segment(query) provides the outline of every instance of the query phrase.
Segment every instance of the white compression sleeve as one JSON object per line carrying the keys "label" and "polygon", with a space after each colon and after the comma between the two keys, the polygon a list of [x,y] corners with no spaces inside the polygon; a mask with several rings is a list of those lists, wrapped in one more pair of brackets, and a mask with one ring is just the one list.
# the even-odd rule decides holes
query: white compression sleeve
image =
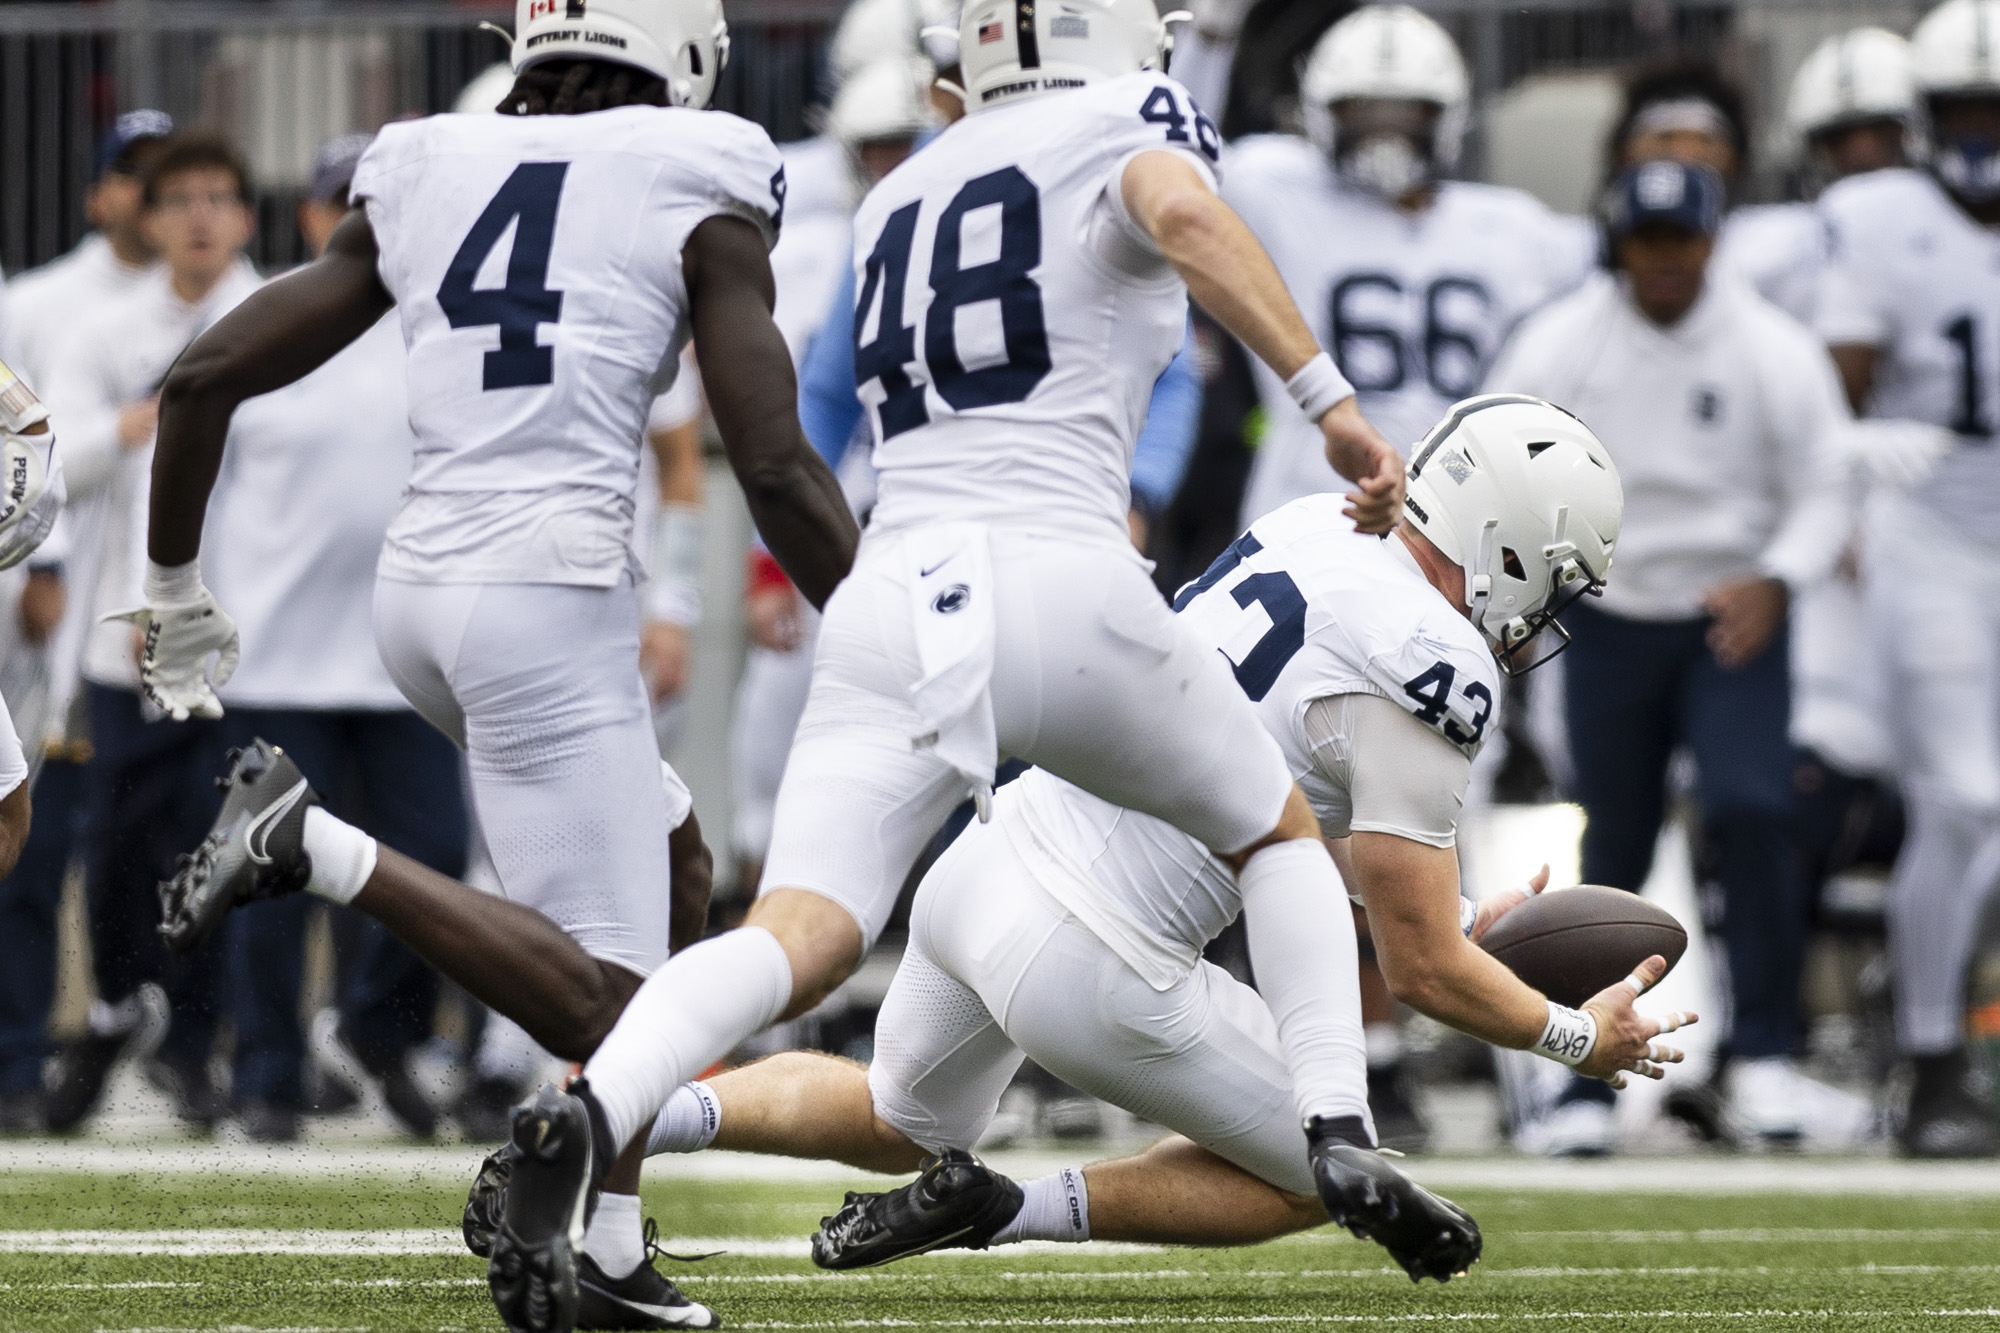
{"label": "white compression sleeve", "polygon": [[792,996],[792,976],[787,955],[773,934],[759,926],[747,926],[695,945],[672,957],[641,986],[583,1071],[604,1109],[615,1141],[622,1146],[649,1127],[673,1091],[779,1017]]}
{"label": "white compression sleeve", "polygon": [[1358,1116],[1373,1130],[1366,1096],[1366,1061],[1358,982],[1358,948],[1349,904],[1329,854],[1317,839],[1299,839],[1270,845],[1251,856],[1239,877],[1249,949],[1259,989],[1274,1016],[1291,1075],[1300,1118]]}

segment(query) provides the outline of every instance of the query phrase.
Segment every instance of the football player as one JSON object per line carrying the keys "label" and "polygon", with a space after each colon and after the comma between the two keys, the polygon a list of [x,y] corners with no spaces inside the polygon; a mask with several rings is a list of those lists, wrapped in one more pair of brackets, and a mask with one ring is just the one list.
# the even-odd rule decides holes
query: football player
{"label": "football player", "polygon": [[[871,1265],[939,1246],[1098,1238],[1198,1244],[1242,1244],[1348,1216],[1354,1171],[1405,1200],[1401,1226],[1361,1225],[1415,1276],[1447,1277],[1478,1253],[1477,1229],[1364,1152],[1330,1145],[1317,1121],[1301,1132],[1281,1023],[1258,993],[1201,958],[1203,947],[1243,909],[1241,884],[1217,855],[1167,822],[1122,809],[1038,769],[996,793],[994,822],[970,826],[927,876],[913,907],[911,939],[878,1020],[872,1068],[817,1054],[788,1054],[678,1089],[653,1127],[655,1151],[726,1148],[835,1158],[874,1171],[927,1170],[907,1189],[851,1199],[815,1240],[815,1259],[831,1268]],[[1183,621],[1224,657],[1305,789],[1348,883],[1365,901],[1398,993],[1434,1018],[1503,1046],[1528,1049],[1616,1082],[1679,1058],[1659,1037],[1691,1018],[1642,1019],[1631,1002],[1663,969],[1657,957],[1577,1012],[1549,1003],[1471,942],[1534,889],[1499,894],[1475,908],[1460,897],[1454,842],[1459,811],[1504,672],[1526,671],[1562,644],[1552,618],[1567,602],[1602,585],[1618,535],[1623,499],[1608,452],[1574,417],[1534,398],[1497,394],[1457,404],[1423,444],[1412,467],[1406,520],[1387,543],[1356,533],[1331,494],[1300,499],[1259,521],[1177,599]],[[1181,1134],[1134,1159],[1060,1171],[1019,1188],[968,1157],[1024,1053],[1068,1081]],[[1353,996],[1352,940],[1276,936],[1248,917],[1258,986],[1280,996],[1294,970],[1334,971]],[[468,1220],[490,1231],[496,1214],[491,1191],[468,1209]]]}
{"label": "football player", "polygon": [[[773,319],[768,250],[781,222],[785,183],[778,153],[759,127],[705,107],[729,44],[718,0],[594,0],[587,8],[520,0],[513,58],[518,78],[497,116],[440,116],[388,126],[356,168],[352,209],[320,260],[266,287],[185,352],[165,384],[146,579],[145,689],[173,717],[217,712],[206,659],[234,656],[234,629],[200,581],[202,519],[235,405],[306,375],[396,307],[406,341],[416,464],[380,560],[375,628],[385,664],[414,707],[467,748],[475,802],[507,902],[435,875],[326,813],[289,759],[262,742],[237,756],[217,827],[163,894],[168,941],[187,948],[243,898],[302,888],[362,909],[560,1057],[585,1059],[645,976],[703,928],[709,862],[684,788],[661,763],[640,672],[632,535],[642,425],[691,335],[700,345],[705,394],[758,526],[807,598],[821,603],[851,564],[857,530],[833,480],[796,425],[792,362]],[[581,1260],[591,1324],[707,1325],[713,1318],[650,1268],[640,1232],[637,1153],[618,1166]],[[521,960],[501,965],[507,938],[533,941]]]}
{"label": "football player", "polygon": [[[1393,444],[1407,449],[1456,401],[1475,391],[1506,334],[1522,316],[1581,281],[1595,256],[1596,238],[1583,219],[1559,217],[1524,191],[1445,179],[1456,164],[1467,120],[1468,78],[1458,50],[1444,28],[1408,5],[1361,7],[1328,30],[1313,49],[1301,79],[1301,103],[1311,142],[1288,135],[1255,135],[1232,144],[1224,173],[1223,194],[1265,245],[1310,326],[1354,387],[1362,410]],[[1255,368],[1269,429],[1256,454],[1241,511],[1245,526],[1289,500],[1338,487],[1314,424],[1302,415],[1268,365]]]}
{"label": "football player", "polygon": [[[1353,928],[1305,799],[1223,663],[1158,599],[1127,530],[1130,456],[1154,382],[1183,341],[1189,292],[1283,376],[1354,489],[1346,505],[1364,531],[1387,532],[1401,508],[1402,459],[1366,422],[1246,226],[1213,192],[1216,129],[1163,74],[1165,30],[1150,0],[1089,0],[1065,6],[986,0],[961,15],[960,47],[967,115],[877,184],[856,217],[855,367],[877,442],[878,498],[857,564],[824,611],[810,695],[780,790],[761,894],[744,927],[693,946],[648,979],[567,1094],[548,1087],[516,1116],[517,1163],[491,1269],[527,1275],[527,1292],[495,1279],[502,1310],[535,1330],[564,1327],[571,1220],[586,1215],[604,1162],[639,1139],[679,1084],[773,1021],[810,1009],[851,973],[884,925],[909,866],[967,792],[986,806],[1001,754],[1039,764],[1112,801],[1170,820],[1239,868],[1253,918],[1297,939],[1336,939]],[[1362,1123],[1360,1028],[1327,976],[1300,975],[1280,1025],[1302,1112],[1336,1126]]]}
{"label": "football player", "polygon": [[1817,317],[1856,410],[1869,419],[1863,461],[1875,478],[1865,542],[1870,604],[1892,684],[1888,693],[1910,826],[1888,902],[1897,1041],[1916,1071],[1901,1134],[1903,1149],[1915,1156],[1989,1156],[2000,1150],[1992,1115],[1971,1085],[1963,1028],[1964,971],[1980,909],[2000,877],[2000,524],[2000,322],[2000,243],[1992,229],[2000,223],[2000,0],[1947,0],[1920,22],[1912,38],[1915,77],[1935,140],[1928,170],[1884,170],[1838,182],[1820,200],[1835,240]]}
{"label": "football player", "polygon": [[[1862,27],[1828,38],[1813,50],[1795,74],[1786,103],[1786,125],[1800,147],[1802,181],[1812,194],[1845,177],[1902,165],[1921,155],[1919,115],[1907,41],[1878,27]],[[1744,207],[1734,211],[1719,239],[1715,263],[1749,281],[1764,297],[1804,322],[1813,319],[1819,275],[1826,258],[1825,225],[1811,202],[1795,202]]]}

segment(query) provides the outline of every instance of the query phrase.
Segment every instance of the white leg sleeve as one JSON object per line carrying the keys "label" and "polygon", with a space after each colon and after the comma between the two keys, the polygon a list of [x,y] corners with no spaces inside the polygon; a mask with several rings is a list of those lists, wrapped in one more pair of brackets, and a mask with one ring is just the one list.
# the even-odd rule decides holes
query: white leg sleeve
{"label": "white leg sleeve", "polygon": [[792,995],[792,977],[788,957],[771,932],[751,925],[690,947],[663,964],[636,992],[613,1029],[585,1067],[584,1073],[603,1107],[616,1143],[623,1145],[652,1124],[660,1108],[677,1088],[779,1017]]}
{"label": "white leg sleeve", "polygon": [[1248,942],[1259,988],[1273,1014],[1293,1078],[1295,1101],[1301,1117],[1357,1115],[1372,1128],[1366,1093],[1366,1062],[1358,986],[1358,947],[1347,899],[1329,855],[1316,839],[1300,839],[1268,846],[1250,857],[1240,877]]}

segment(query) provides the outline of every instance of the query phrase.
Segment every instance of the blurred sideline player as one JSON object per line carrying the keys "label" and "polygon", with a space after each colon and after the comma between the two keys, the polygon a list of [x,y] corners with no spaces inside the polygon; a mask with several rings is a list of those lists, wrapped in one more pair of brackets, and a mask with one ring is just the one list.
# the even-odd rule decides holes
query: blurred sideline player
{"label": "blurred sideline player", "polygon": [[[1799,178],[1809,199],[1844,177],[1903,165],[1921,155],[1922,141],[1908,43],[1898,35],[1877,27],[1863,27],[1829,38],[1816,46],[1794,75],[1785,109],[1785,123],[1800,149]],[[1819,278],[1827,257],[1826,225],[1812,202],[1793,202],[1740,207],[1732,213],[1719,241],[1715,262],[1751,283],[1767,299],[1803,322],[1813,319]]]}
{"label": "blurred sideline player", "polygon": [[[1160,74],[1166,32],[1149,0],[1097,0],[1078,14],[991,2],[963,13],[959,45],[968,115],[878,184],[856,218],[856,375],[876,423],[879,496],[855,568],[825,608],[808,704],[781,785],[762,894],[745,926],[688,949],[648,980],[567,1094],[548,1087],[516,1116],[514,1169],[493,1263],[551,1277],[527,1302],[496,1282],[496,1301],[518,1327],[565,1328],[569,1217],[588,1208],[603,1161],[642,1139],[662,1103],[688,1077],[777,1019],[809,1010],[851,973],[884,925],[905,875],[948,812],[969,793],[984,807],[1004,753],[1186,826],[1241,869],[1252,922],[1299,940],[1352,936],[1335,875],[1304,798],[1226,670],[1157,599],[1126,526],[1131,451],[1153,384],[1185,337],[1188,288],[1291,381],[1342,469],[1362,479],[1350,506],[1364,530],[1386,532],[1401,504],[1401,458],[1362,419],[1338,370],[1316,346],[1256,241],[1212,191],[1215,128]],[[1311,992],[1277,1005],[1302,1112],[1328,1136],[1364,1143],[1360,1027],[1331,994]]]}
{"label": "blurred sideline player", "polygon": [[[914,909],[912,938],[880,1016],[871,1068],[819,1054],[789,1054],[676,1091],[652,1132],[656,1152],[714,1147],[834,1158],[873,1171],[927,1170],[911,1187],[850,1202],[815,1238],[815,1259],[828,1268],[873,1264],[931,1247],[1097,1239],[1212,1245],[1249,1243],[1339,1217],[1340,1193],[1319,1183],[1296,1118],[1288,1064],[1266,1001],[1199,955],[1242,908],[1239,883],[1215,855],[1173,826],[1113,806],[1039,770],[997,792],[995,822],[970,827],[927,877]],[[1602,585],[1618,535],[1620,490],[1606,451],[1574,417],[1529,398],[1501,395],[1459,403],[1419,448],[1403,525],[1388,543],[1356,534],[1333,494],[1300,499],[1261,520],[1177,599],[1183,620],[1225,656],[1302,783],[1346,880],[1366,901],[1400,992],[1440,1022],[1622,1082],[1627,1071],[1653,1076],[1678,1054],[1654,1038],[1691,1018],[1655,1023],[1631,1011],[1636,988],[1621,981],[1575,1012],[1545,1001],[1472,942],[1543,883],[1490,898],[1475,913],[1459,894],[1454,831],[1503,670],[1524,671],[1560,643],[1549,623],[1565,603]],[[967,1157],[1024,1053],[1071,1081],[1179,1134],[1136,1158],[1064,1170],[1018,1187]],[[1254,958],[1259,986],[1279,994],[1291,969],[1335,969],[1351,998],[1355,956],[1328,942],[1258,938]],[[1245,630],[1259,619],[1237,590],[1280,587],[1301,598],[1299,633],[1268,653]],[[1414,1277],[1439,1252],[1377,1232]],[[1638,971],[1642,986],[1660,974],[1657,958]]]}
{"label": "blurred sideline player", "polygon": [[[1802,751],[1794,779],[1799,801],[1799,831],[1810,899],[1817,900],[1827,879],[1859,860],[1890,859],[1900,810],[1891,798],[1895,748],[1880,652],[1856,649],[1875,642],[1862,588],[1860,499],[1873,485],[1874,469],[1894,466],[1898,436],[1865,426],[1849,436],[1856,521],[1848,548],[1832,576],[1796,594],[1791,611],[1793,695],[1791,735]],[[1804,160],[1799,171],[1808,194],[1815,197],[1837,181],[1922,160],[1925,145],[1907,41],[1880,28],[1863,27],[1826,39],[1804,61],[1792,83],[1785,116]],[[1741,209],[1717,259],[1756,281],[1769,298],[1811,324],[1829,256],[1828,225],[1816,201]],[[1772,277],[1760,276],[1751,260],[1760,255]]]}
{"label": "blurred sideline player", "polygon": [[[783,165],[762,129],[705,107],[727,52],[727,30],[714,0],[596,0],[582,19],[520,0],[514,50],[517,79],[497,116],[443,116],[387,126],[356,168],[352,209],[319,261],[269,286],[185,355],[167,381],[147,580],[146,688],[176,718],[216,711],[205,659],[234,654],[233,631],[199,576],[201,520],[235,405],[306,375],[397,307],[407,348],[416,466],[379,562],[374,621],[385,664],[413,706],[467,750],[476,805],[506,902],[443,878],[326,813],[290,759],[261,743],[238,758],[218,825],[164,894],[166,936],[188,948],[237,901],[304,888],[370,914],[561,1058],[588,1057],[643,978],[703,929],[709,868],[685,789],[661,761],[641,678],[632,532],[642,426],[691,335],[701,348],[706,396],[753,514],[808,597],[822,601],[850,567],[856,531],[834,483],[795,425],[790,357],[772,320],[768,250],[782,223]],[[652,1269],[642,1240],[636,1152],[616,1165],[582,1257],[590,1324],[707,1325],[713,1320]],[[528,966],[499,964],[506,938],[530,940]]]}
{"label": "blurred sideline player", "polygon": [[[34,554],[47,538],[59,517],[63,500],[62,471],[55,454],[56,438],[48,411],[8,365],[0,361],[0,473],[9,480],[0,489],[0,570],[12,569]],[[12,875],[31,833],[30,767],[4,699],[0,699],[0,881]],[[0,1101],[0,1135],[39,1128],[31,1114],[18,1124]]]}
{"label": "blurred sideline player", "polygon": [[[1520,190],[1445,179],[1457,160],[1468,113],[1468,79],[1458,50],[1442,26],[1408,6],[1370,5],[1345,17],[1320,38],[1305,65],[1300,95],[1312,141],[1276,134],[1239,139],[1229,151],[1222,191],[1270,252],[1298,305],[1356,390],[1364,413],[1399,449],[1418,441],[1452,402],[1475,390],[1508,332],[1523,316],[1576,285],[1589,271],[1597,241],[1584,220],[1560,217]],[[1288,500],[1337,486],[1313,429],[1266,366],[1254,367],[1269,427],[1252,464],[1240,520],[1245,526]],[[1365,945],[1362,971],[1372,1104],[1385,1146],[1420,1151],[1429,1134],[1405,1087],[1394,1007]]]}
{"label": "blurred sideline player", "polygon": [[[1435,21],[1404,5],[1369,5],[1337,22],[1314,47],[1302,74],[1301,107],[1311,138],[1260,134],[1233,143],[1225,164],[1223,193],[1266,247],[1308,322],[1355,388],[1363,414],[1399,449],[1410,448],[1453,402],[1475,391],[1507,332],[1524,316],[1587,275],[1595,252],[1595,235],[1582,219],[1560,217],[1523,191],[1445,178],[1457,162],[1468,113],[1468,77],[1452,38]],[[1294,498],[1339,487],[1312,423],[1302,416],[1268,366],[1255,371],[1270,428],[1257,451],[1243,502],[1243,526]]]}
{"label": "blurred sideline player", "polygon": [[163,728],[140,694],[139,632],[122,617],[139,601],[144,563],[142,545],[161,380],[185,347],[256,289],[261,281],[242,253],[255,227],[247,171],[233,147],[211,135],[183,134],[168,140],[149,163],[143,186],[144,224],[163,263],[131,292],[86,314],[67,338],[52,370],[47,397],[62,426],[65,472],[97,505],[75,511],[68,560],[71,587],[84,610],[80,671],[92,752],[86,774],[87,890],[94,975],[98,986],[87,1033],[61,1049],[46,1111],[51,1129],[72,1130],[95,1112],[111,1067],[128,1049],[158,1045],[153,1074],[168,1085],[182,1123],[206,1132],[227,1110],[208,1068],[222,993],[223,951],[188,960],[169,958],[157,934],[157,885],[216,810],[214,790],[207,780],[215,739],[207,725]]}
{"label": "blurred sideline player", "polygon": [[1890,888],[1889,919],[1897,1045],[1914,1063],[1914,1081],[1900,1131],[1905,1152],[1922,1157],[1990,1156],[2000,1149],[1991,1111],[1972,1085],[1964,1037],[1964,971],[1981,907],[2000,880],[2000,535],[2000,454],[1992,443],[2000,418],[2000,245],[1992,231],[2000,222],[2000,2],[1948,0],[1920,22],[1912,38],[1915,79],[1925,101],[1934,142],[1929,171],[1884,170],[1837,183],[1820,200],[1834,236],[1834,256],[1820,296],[1818,329],[1832,347],[1850,398],[1881,438],[1864,457],[1877,481],[1866,525],[1866,576],[1877,641],[1888,660],[1890,710],[1910,828]]}
{"label": "blurred sideline player", "polygon": [[[241,661],[217,692],[228,711],[219,728],[226,744],[250,747],[259,736],[279,746],[342,814],[443,875],[464,872],[468,835],[460,759],[454,745],[410,707],[381,663],[371,622],[376,562],[410,470],[413,450],[403,344],[396,320],[385,316],[343,352],[297,383],[249,401],[231,419],[226,456],[210,505],[208,579],[219,600],[230,606],[240,635]],[[228,1009],[235,1032],[231,1093],[236,1118],[253,1140],[287,1141],[299,1137],[305,1042],[298,1015],[309,899],[297,896],[256,905],[229,922]],[[338,1034],[406,1132],[428,1138],[438,1118],[404,1061],[429,1034],[437,987],[431,970],[375,922],[357,919],[342,961]],[[350,179],[370,138],[356,134],[323,147],[298,210],[300,233],[317,256],[348,212]]]}
{"label": "blurred sideline player", "polygon": [[[13,874],[0,883],[0,934],[14,943],[11,979],[0,990],[0,1126],[40,1127],[48,1019],[56,984],[56,921],[62,887],[81,823],[88,740],[80,718],[71,718],[81,644],[91,608],[87,594],[65,580],[66,558],[81,526],[86,534],[95,530],[102,490],[68,479],[70,516],[20,577],[18,612],[23,638],[44,655],[45,695],[39,718],[25,710],[19,720],[28,754],[43,759],[32,781],[40,814]],[[95,176],[84,196],[84,213],[94,229],[67,254],[6,283],[3,354],[15,356],[24,381],[48,393],[48,373],[63,341],[102,305],[131,291],[158,262],[143,225],[141,174],[173,127],[169,116],[143,109],[118,117],[99,144]],[[95,561],[85,560],[83,590]]]}

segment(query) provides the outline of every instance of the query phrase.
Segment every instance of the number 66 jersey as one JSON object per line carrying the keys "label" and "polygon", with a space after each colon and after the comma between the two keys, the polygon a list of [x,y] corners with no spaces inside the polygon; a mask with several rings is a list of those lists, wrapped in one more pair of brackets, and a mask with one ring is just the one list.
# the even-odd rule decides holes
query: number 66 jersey
{"label": "number 66 jersey", "polygon": [[586,115],[443,115],[384,127],[357,167],[351,196],[365,207],[380,250],[379,276],[396,301],[407,349],[411,424],[418,438],[408,494],[388,533],[380,572],[406,582],[525,582],[610,587],[633,569],[630,542],[644,421],[653,399],[671,383],[689,333],[680,252],[695,227],[712,215],[743,217],[775,241],[785,193],[781,158],[762,128],[723,112],[630,106]]}
{"label": "number 66 jersey", "polygon": [[871,527],[892,528],[939,519],[1012,520],[1123,535],[1129,502],[1129,464],[1153,386],[1182,341],[1187,314],[1185,286],[1125,210],[1119,183],[1127,161],[1148,150],[1180,151],[1211,184],[1220,140],[1181,86],[1159,74],[1143,71],[967,116],[884,178],[865,199],[855,219],[855,369],[858,391],[875,430],[880,489]]}

